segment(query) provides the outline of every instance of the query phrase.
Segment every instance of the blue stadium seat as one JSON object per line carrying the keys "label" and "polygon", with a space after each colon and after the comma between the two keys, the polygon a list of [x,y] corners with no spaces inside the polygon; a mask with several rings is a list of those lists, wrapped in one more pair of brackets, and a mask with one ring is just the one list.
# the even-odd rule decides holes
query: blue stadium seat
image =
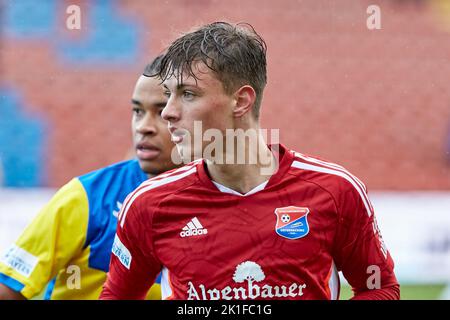
{"label": "blue stadium seat", "polygon": [[0,88],[0,162],[3,179],[3,186],[10,187],[33,187],[46,185],[45,159],[46,151],[46,122],[38,117],[25,114],[24,110],[24,106],[16,94],[9,90]]}
{"label": "blue stadium seat", "polygon": [[[90,30],[87,30],[88,36],[79,41],[61,39],[58,44],[58,49],[66,62],[80,62],[102,64],[120,63],[121,64],[132,64],[138,56],[138,39],[139,29],[137,24],[133,21],[124,19],[117,14],[117,1],[114,0],[110,1],[101,1],[91,2],[86,14],[82,15],[82,19],[89,19]],[[83,23],[81,28],[83,29]]]}
{"label": "blue stadium seat", "polygon": [[[16,39],[39,39],[50,43],[64,63],[86,63],[90,65],[100,63],[105,65],[114,63],[127,64],[132,64],[138,56],[139,25],[130,19],[120,18],[117,0],[100,0],[87,2],[81,8],[81,30],[61,32],[61,28],[65,28],[65,25],[57,25],[66,22],[57,14],[65,14],[65,2],[54,0],[22,0],[18,1],[6,1],[4,8],[5,19],[2,23],[7,36]],[[67,32],[79,32],[86,33],[79,39],[67,38]]]}
{"label": "blue stadium seat", "polygon": [[4,17],[4,28],[6,35],[17,38],[24,38],[49,37],[54,31],[56,18],[55,15],[57,12],[56,8],[57,0],[42,0],[38,1],[32,0],[21,0],[19,1],[7,1],[3,2]]}

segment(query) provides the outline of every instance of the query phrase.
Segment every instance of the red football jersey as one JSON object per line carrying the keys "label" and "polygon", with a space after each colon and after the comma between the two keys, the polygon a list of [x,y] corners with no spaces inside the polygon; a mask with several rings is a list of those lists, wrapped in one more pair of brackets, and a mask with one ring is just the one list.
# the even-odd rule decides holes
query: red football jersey
{"label": "red football jersey", "polygon": [[374,212],[363,183],[341,166],[296,153],[279,144],[279,169],[267,182],[244,195],[213,182],[209,176],[204,161],[200,160],[147,181],[128,196],[121,210],[109,273],[101,298],[106,299],[133,299],[144,298],[153,279],[162,271],[161,285],[163,298],[168,299],[337,299],[339,295],[339,283],[338,270],[342,272],[356,293],[365,293],[373,289],[399,288],[393,269],[393,260],[384,245],[374,218]]}

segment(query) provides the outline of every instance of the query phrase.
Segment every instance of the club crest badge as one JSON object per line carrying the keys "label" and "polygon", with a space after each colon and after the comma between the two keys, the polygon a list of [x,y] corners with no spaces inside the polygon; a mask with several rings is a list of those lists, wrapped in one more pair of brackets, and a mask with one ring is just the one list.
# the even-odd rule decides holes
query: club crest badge
{"label": "club crest badge", "polygon": [[275,229],[276,233],[281,236],[288,239],[298,239],[304,237],[308,234],[309,230],[309,224],[308,226],[307,216],[309,212],[309,209],[304,207],[288,206],[289,207],[277,208],[276,207],[275,214],[277,218]]}

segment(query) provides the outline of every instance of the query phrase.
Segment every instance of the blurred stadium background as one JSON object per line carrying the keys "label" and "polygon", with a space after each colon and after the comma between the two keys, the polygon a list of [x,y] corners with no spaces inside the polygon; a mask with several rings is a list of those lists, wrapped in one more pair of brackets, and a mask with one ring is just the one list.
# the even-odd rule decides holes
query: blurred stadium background
{"label": "blurred stadium background", "polygon": [[[385,241],[393,256],[404,299],[450,299],[450,263],[450,0],[253,0],[249,1],[187,0],[171,0],[165,1],[127,0],[0,0],[0,252],[5,249],[56,190],[72,177],[123,159],[130,147],[130,98],[136,79],[149,59],[159,53],[179,33],[200,24],[220,20],[250,22],[268,43],[268,84],[263,105],[263,128],[280,128],[280,139],[286,145],[301,152],[316,155],[343,165],[367,183]],[[81,7],[81,30],[68,30],[66,8],[73,3]],[[381,7],[381,30],[367,30],[368,6],[373,4]],[[351,294],[346,286],[342,293],[343,299]]]}

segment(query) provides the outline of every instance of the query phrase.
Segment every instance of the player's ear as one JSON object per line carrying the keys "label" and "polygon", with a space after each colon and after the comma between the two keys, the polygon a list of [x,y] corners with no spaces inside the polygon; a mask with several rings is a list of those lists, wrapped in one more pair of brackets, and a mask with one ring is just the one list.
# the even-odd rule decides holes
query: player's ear
{"label": "player's ear", "polygon": [[249,85],[244,85],[237,90],[234,95],[235,97],[235,104],[233,112],[234,117],[240,117],[247,113],[247,112],[251,112],[252,109],[256,99],[256,93],[254,89]]}

